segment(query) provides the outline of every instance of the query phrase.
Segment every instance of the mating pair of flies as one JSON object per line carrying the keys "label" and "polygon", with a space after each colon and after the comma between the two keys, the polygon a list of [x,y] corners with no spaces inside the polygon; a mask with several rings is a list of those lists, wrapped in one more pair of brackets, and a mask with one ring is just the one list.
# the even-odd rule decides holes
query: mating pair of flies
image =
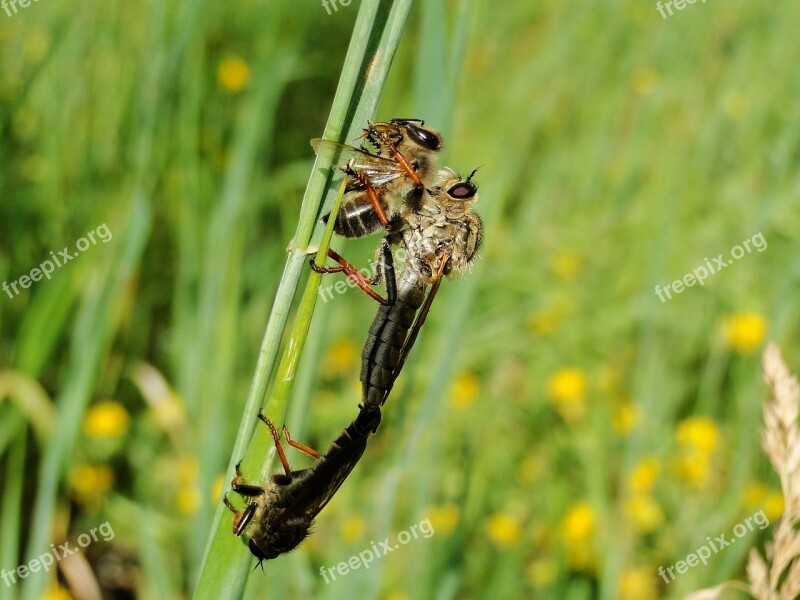
{"label": "mating pair of flies", "polygon": [[[448,168],[438,168],[438,155],[442,148],[442,136],[418,119],[394,119],[388,122],[370,123],[361,136],[375,149],[357,148],[325,140],[311,140],[316,153],[348,158],[342,169],[349,178],[340,210],[335,216],[334,231],[346,237],[362,237],[382,230],[385,234],[377,250],[376,275],[370,280],[332,249],[327,255],[338,264],[334,267],[318,265],[311,259],[311,268],[320,273],[343,273],[380,304],[362,352],[362,401],[358,415],[323,455],[291,438],[285,426],[283,430],[287,443],[317,460],[309,469],[291,470],[277,428],[260,412],[259,417],[270,429],[283,469],[263,484],[246,483],[238,465],[230,487],[247,502],[243,510],[236,509],[225,495],[224,504],[234,513],[233,534],[246,536],[250,550],[261,562],[294,549],[306,537],[316,515],[329,502],[364,453],[369,435],[377,430],[381,420],[381,410],[425,320],[443,277],[468,271],[482,241],[482,222],[472,208],[477,199],[477,187],[471,180],[475,173],[464,179]],[[391,248],[402,247],[406,258],[397,270]],[[373,288],[383,280],[387,296],[380,296]]]}

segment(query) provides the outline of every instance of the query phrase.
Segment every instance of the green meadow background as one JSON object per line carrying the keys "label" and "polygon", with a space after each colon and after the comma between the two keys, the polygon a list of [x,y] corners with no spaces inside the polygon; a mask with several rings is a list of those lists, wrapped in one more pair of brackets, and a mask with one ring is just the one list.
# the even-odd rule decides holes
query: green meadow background
{"label": "green meadow background", "polygon": [[[300,548],[251,572],[244,598],[417,600],[550,598],[669,599],[730,579],[743,579],[746,553],[769,539],[771,528],[757,529],[668,584],[658,573],[756,513],[774,522],[783,511],[779,482],[758,447],[764,387],[759,353],[770,338],[780,345],[791,369],[799,370],[800,167],[800,4],[792,0],[698,2],[664,20],[651,0],[492,2],[419,0],[413,8],[375,118],[420,117],[445,135],[443,162],[466,174],[476,166],[486,243],[471,275],[444,285],[364,456]],[[193,593],[240,419],[313,159],[308,140],[322,134],[360,3],[330,11],[314,0],[159,1],[41,0],[0,15],[0,279],[10,284],[104,223],[112,235],[18,294],[0,293],[0,567],[9,571],[107,521],[114,531],[52,570],[0,588],[0,598],[95,598],[182,598]],[[295,437],[322,451],[356,415],[360,348],[376,306],[368,297],[350,289],[318,305],[285,422]],[[663,303],[654,292],[759,233],[767,244]],[[434,531],[326,584],[319,572],[415,527]],[[370,260],[378,237],[332,244],[358,265]],[[289,452],[295,469],[311,464],[307,456]]]}

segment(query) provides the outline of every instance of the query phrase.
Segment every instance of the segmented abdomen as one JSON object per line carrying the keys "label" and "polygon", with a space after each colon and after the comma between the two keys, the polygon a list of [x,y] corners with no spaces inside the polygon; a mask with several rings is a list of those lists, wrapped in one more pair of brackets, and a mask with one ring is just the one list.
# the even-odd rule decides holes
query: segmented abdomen
{"label": "segmented abdomen", "polygon": [[373,233],[382,227],[380,220],[373,206],[363,195],[358,195],[353,198],[346,198],[337,214],[334,226],[334,231],[338,234],[350,238],[359,238]]}
{"label": "segmented abdomen", "polygon": [[399,287],[397,299],[393,306],[381,306],[369,330],[368,337],[362,352],[362,361],[361,380],[363,387],[363,401],[365,405],[379,406],[384,403],[387,393],[391,388],[396,377],[395,370],[400,360],[401,350],[417,313],[425,298],[425,287],[416,280],[410,281],[403,281]]}

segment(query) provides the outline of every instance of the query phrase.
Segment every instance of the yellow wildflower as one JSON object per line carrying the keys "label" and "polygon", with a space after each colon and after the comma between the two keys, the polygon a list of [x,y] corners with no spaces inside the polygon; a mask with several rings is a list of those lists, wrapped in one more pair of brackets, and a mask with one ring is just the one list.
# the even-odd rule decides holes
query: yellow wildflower
{"label": "yellow wildflower", "polygon": [[346,517],[342,523],[340,529],[341,535],[346,544],[357,542],[362,537],[365,527],[363,519],[359,516],[355,514],[351,514]]}
{"label": "yellow wildflower", "polygon": [[73,600],[73,596],[65,589],[59,585],[57,581],[54,581],[42,597],[42,600]]}
{"label": "yellow wildflower", "polygon": [[567,560],[570,566],[575,569],[590,572],[595,571],[597,562],[594,553],[594,541],[596,522],[596,516],[594,510],[587,501],[581,501],[570,506],[562,524],[562,536],[564,540],[567,552]]}
{"label": "yellow wildflower", "polygon": [[530,454],[521,462],[517,472],[517,478],[521,483],[530,484],[536,483],[542,476],[547,466],[546,460],[543,456],[536,454]]}
{"label": "yellow wildflower", "polygon": [[711,464],[708,455],[696,452],[692,452],[675,458],[672,464],[675,473],[677,477],[686,481],[698,488],[703,488],[710,482],[712,473]]}
{"label": "yellow wildflower", "polygon": [[656,579],[653,574],[656,570],[649,567],[640,567],[625,570],[620,577],[618,598],[621,600],[654,600],[658,597],[657,592],[657,584]]}
{"label": "yellow wildflower", "polygon": [[352,373],[359,361],[359,348],[355,341],[351,338],[339,338],[333,342],[324,360],[324,371],[331,376],[342,376]]}
{"label": "yellow wildflower", "polygon": [[429,507],[426,513],[436,535],[447,536],[453,532],[458,524],[460,517],[460,511],[458,505],[451,503],[447,503],[441,505]]}
{"label": "yellow wildflower", "polygon": [[612,420],[612,427],[618,435],[625,435],[633,429],[639,421],[640,417],[640,411],[638,406],[627,402],[616,407]]}
{"label": "yellow wildflower", "polygon": [[738,92],[728,92],[723,97],[722,102],[723,110],[730,119],[735,120],[739,120],[745,116],[749,110],[750,106],[750,99],[745,95]]}
{"label": "yellow wildflower", "polygon": [[547,335],[552,333],[558,329],[567,316],[568,312],[564,307],[554,305],[542,309],[531,315],[527,320],[527,325],[530,331],[536,335]]}
{"label": "yellow wildflower", "polygon": [[586,378],[581,370],[574,368],[565,368],[556,372],[550,379],[548,386],[549,395],[556,409],[564,420],[569,423],[574,423],[582,419],[585,415],[585,397],[587,385]]}
{"label": "yellow wildflower", "polygon": [[778,492],[770,492],[764,500],[763,507],[764,512],[769,520],[773,521],[779,518],[783,515],[785,507],[784,499],[782,493]]}
{"label": "yellow wildflower", "polygon": [[[569,507],[562,526],[562,534],[571,556],[575,557],[591,548],[594,542],[595,520],[594,508],[584,500]],[[577,563],[585,563],[588,556],[577,556]],[[574,561],[570,559],[570,563],[574,565]]]}
{"label": "yellow wildflower", "polygon": [[225,484],[225,473],[220,473],[215,479],[212,484],[211,489],[212,496],[210,502],[215,503],[219,502],[222,498],[224,488]]}
{"label": "yellow wildflower", "polygon": [[570,282],[575,280],[580,272],[581,266],[580,260],[574,254],[563,253],[554,257],[550,263],[550,269],[558,278],[564,281]]}
{"label": "yellow wildflower", "polygon": [[86,435],[91,438],[102,438],[122,436],[127,432],[129,425],[130,417],[127,411],[123,405],[113,400],[104,400],[97,403],[90,407],[85,416],[83,423],[83,430]]}
{"label": "yellow wildflower", "polygon": [[675,435],[677,443],[685,449],[691,450],[695,450],[701,453],[708,454],[714,453],[718,448],[721,436],[719,427],[713,419],[706,417],[691,417],[678,424]]}
{"label": "yellow wildflower", "polygon": [[633,73],[631,81],[631,87],[638,95],[646,95],[652,92],[661,80],[660,74],[653,67],[645,67],[639,69]]}
{"label": "yellow wildflower", "polygon": [[202,500],[201,495],[196,486],[192,485],[184,485],[179,488],[175,500],[176,507],[181,514],[190,515],[195,513],[199,507]]}
{"label": "yellow wildflower", "polygon": [[47,56],[51,46],[51,43],[46,30],[38,27],[32,27],[29,32],[26,32],[26,36],[23,42],[23,50],[26,61],[31,67],[40,64]]}
{"label": "yellow wildflower", "polygon": [[453,384],[450,399],[450,403],[453,408],[462,409],[473,405],[479,394],[480,390],[480,379],[474,374],[470,372],[462,372],[455,380]]}
{"label": "yellow wildflower", "polygon": [[568,545],[573,546],[587,545],[591,544],[595,529],[595,514],[593,509],[587,501],[581,501],[572,505],[568,510],[563,522],[563,536]]}
{"label": "yellow wildflower", "polygon": [[78,464],[71,470],[69,478],[70,489],[79,504],[91,508],[101,503],[113,485],[115,479],[113,470],[105,465]]}
{"label": "yellow wildflower", "polygon": [[499,513],[491,516],[487,524],[487,532],[490,539],[494,544],[502,548],[510,548],[516,545],[521,536],[521,527],[519,522],[514,516],[504,513]]}
{"label": "yellow wildflower", "polygon": [[549,391],[552,398],[559,400],[570,400],[576,398],[581,398],[585,395],[587,384],[583,372],[575,368],[564,368],[555,373],[551,378],[549,385]]}
{"label": "yellow wildflower", "polygon": [[548,300],[547,304],[528,317],[526,322],[529,330],[535,335],[545,336],[551,334],[557,330],[562,324],[574,311],[575,300],[570,294],[560,294]]}
{"label": "yellow wildflower", "polygon": [[558,564],[553,559],[547,558],[542,558],[534,561],[526,568],[525,574],[525,578],[529,585],[537,589],[546,587],[552,584],[556,579],[558,575]]}
{"label": "yellow wildflower", "polygon": [[248,85],[250,78],[250,69],[247,63],[242,59],[238,57],[230,57],[221,61],[218,67],[217,74],[217,79],[220,86],[227,91],[233,93],[240,92]]}
{"label": "yellow wildflower", "polygon": [[744,491],[742,501],[742,506],[744,510],[754,510],[762,507],[769,491],[769,489],[766,484],[760,481],[752,481],[747,484]]}
{"label": "yellow wildflower", "polygon": [[638,493],[646,493],[650,491],[657,480],[661,472],[661,464],[660,460],[654,457],[647,457],[635,465],[629,476],[629,485],[633,492]]}
{"label": "yellow wildflower", "polygon": [[679,448],[679,453],[672,463],[676,476],[687,481],[698,488],[704,488],[711,482],[714,471],[712,457],[720,445],[721,435],[718,424],[712,419],[707,417],[692,417],[679,423],[676,429],[675,438]]}
{"label": "yellow wildflower", "polygon": [[199,471],[199,465],[196,458],[188,455],[184,455],[179,457],[175,466],[176,475],[176,479],[178,486],[175,502],[178,511],[185,515],[190,515],[196,512],[202,501],[202,496],[197,485],[197,478]]}
{"label": "yellow wildflower", "polygon": [[178,459],[177,468],[178,481],[183,484],[191,484],[196,481],[199,470],[199,465],[197,460],[194,456],[184,455]]}
{"label": "yellow wildflower", "polygon": [[751,311],[736,313],[728,316],[723,323],[723,331],[727,344],[734,350],[743,354],[749,354],[759,349],[765,337],[768,323],[766,317],[758,312]]}
{"label": "yellow wildflower", "polygon": [[654,531],[664,522],[664,513],[660,505],[650,496],[646,494],[636,494],[627,500],[625,507],[626,514],[639,532],[648,533]]}

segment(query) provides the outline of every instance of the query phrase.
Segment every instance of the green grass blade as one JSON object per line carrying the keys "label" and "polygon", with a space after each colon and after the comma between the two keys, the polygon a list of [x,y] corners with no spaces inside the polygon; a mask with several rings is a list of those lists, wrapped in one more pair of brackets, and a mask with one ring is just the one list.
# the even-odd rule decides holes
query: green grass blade
{"label": "green grass blade", "polygon": [[[21,428],[22,432],[17,436],[7,456],[0,458],[5,461],[8,467],[3,482],[3,488],[0,522],[0,528],[4,533],[0,538],[0,565],[19,565],[19,553],[20,529],[17,525],[21,522],[21,510],[23,478],[18,475],[25,472],[25,453],[27,441],[27,432]],[[0,587],[0,599],[4,600],[16,597],[16,590],[5,585]]]}

